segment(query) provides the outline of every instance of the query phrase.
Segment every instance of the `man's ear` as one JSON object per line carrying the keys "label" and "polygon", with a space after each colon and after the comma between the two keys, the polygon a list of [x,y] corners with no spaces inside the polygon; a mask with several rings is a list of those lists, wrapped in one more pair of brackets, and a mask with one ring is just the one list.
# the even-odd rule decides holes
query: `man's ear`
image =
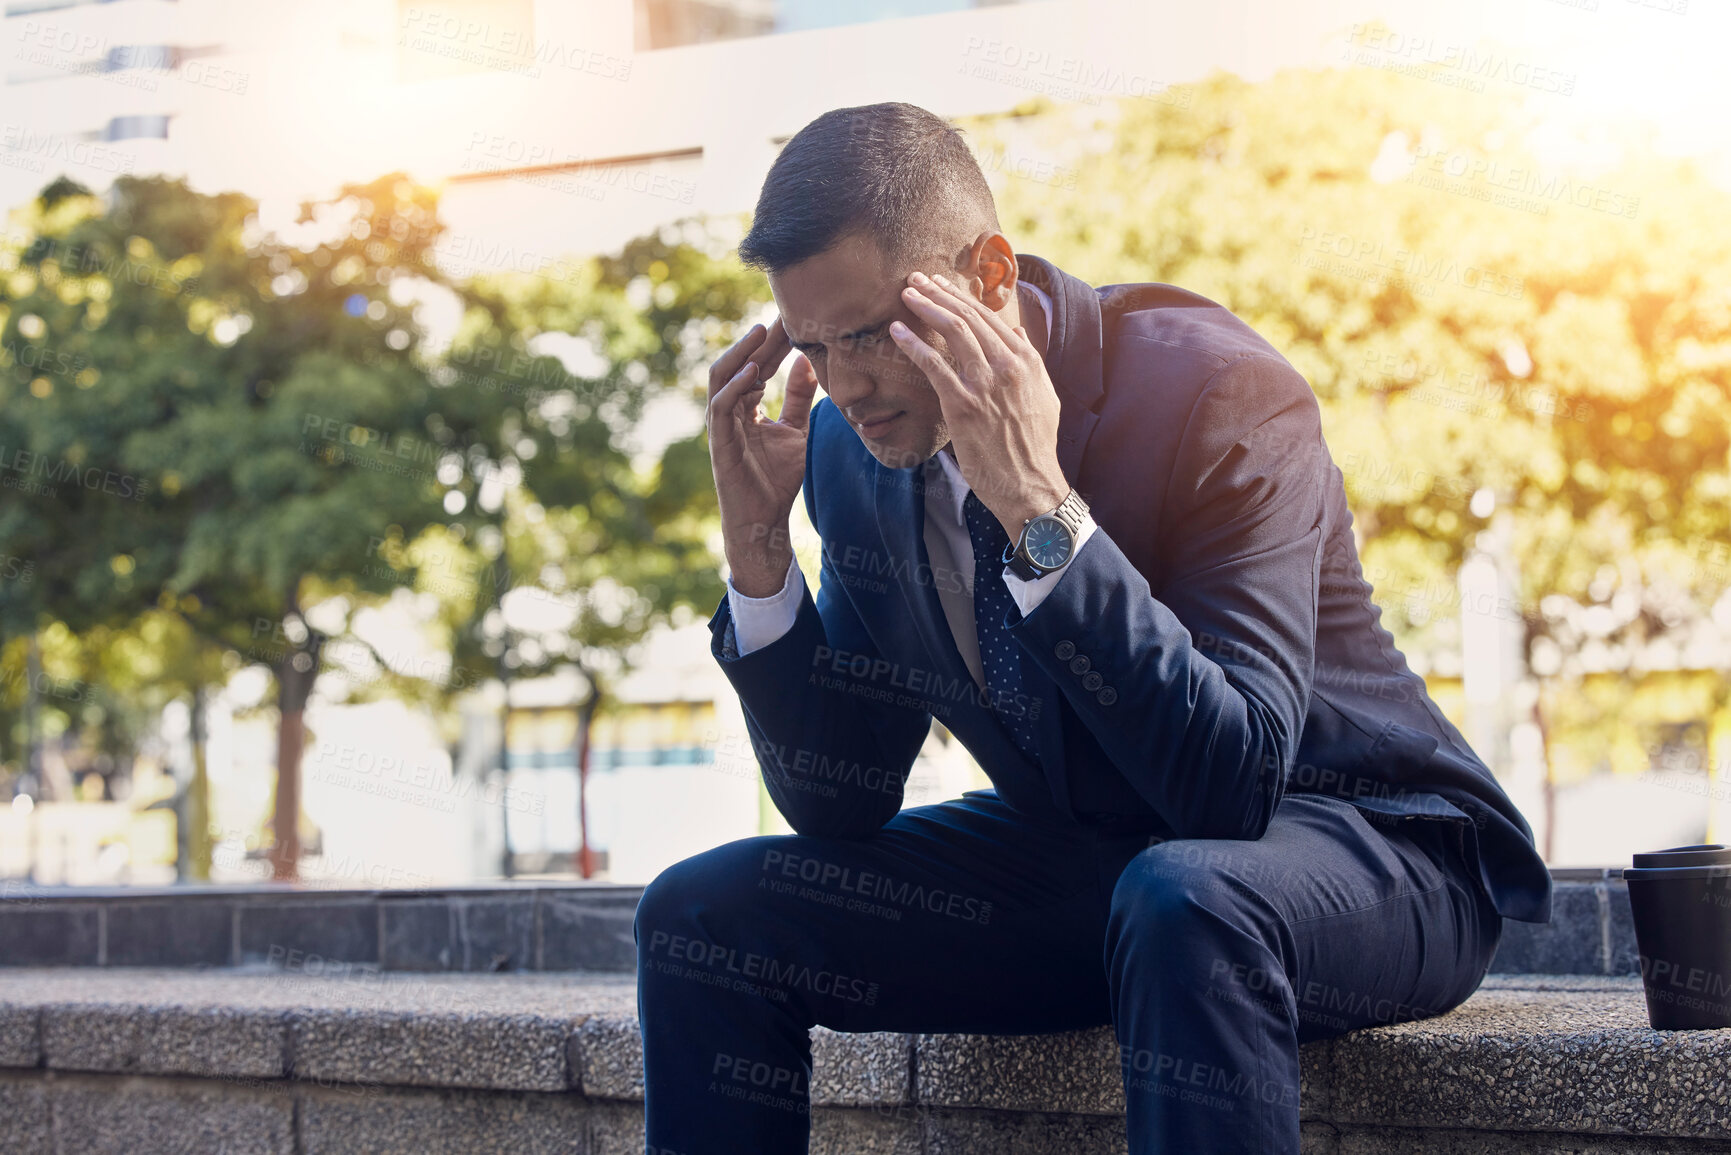
{"label": "man's ear", "polygon": [[994,311],[1001,311],[1015,298],[1018,272],[1014,251],[1008,239],[1000,232],[993,231],[980,236],[973,245],[970,255],[970,278],[975,284],[979,298],[984,305]]}

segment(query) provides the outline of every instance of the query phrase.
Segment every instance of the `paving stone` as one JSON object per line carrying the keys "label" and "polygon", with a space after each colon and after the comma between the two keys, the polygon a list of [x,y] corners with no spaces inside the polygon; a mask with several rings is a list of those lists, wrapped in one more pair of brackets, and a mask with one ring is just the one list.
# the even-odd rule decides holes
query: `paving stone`
{"label": "paving stone", "polygon": [[295,1155],[293,1097],[278,1091],[256,1090],[209,1081],[135,1076],[57,1076],[48,1084],[59,1155],[203,1155],[216,1151],[228,1155]]}
{"label": "paving stone", "polygon": [[1455,1130],[1422,1130],[1378,1127],[1342,1129],[1337,1155],[1710,1155],[1723,1155],[1731,1146],[1721,1140],[1684,1139],[1519,1132],[1497,1133]]}
{"label": "paving stone", "polygon": [[507,1151],[512,1155],[586,1155],[590,1150],[588,1104],[574,1094],[510,1093],[382,1088],[369,1095],[348,1095],[336,1090],[318,1089],[301,1096],[301,1155],[353,1155],[358,1152],[415,1155],[473,1155]]}
{"label": "paving stone", "polygon": [[307,966],[309,957],[320,962],[379,963],[381,958],[378,928],[379,908],[369,899],[296,901],[289,899],[241,902],[239,913],[239,962],[260,963],[297,969]]}
{"label": "paving stone", "polygon": [[99,963],[101,908],[93,902],[57,903],[32,898],[21,905],[0,903],[0,966],[93,966]]}
{"label": "paving stone", "polygon": [[413,1086],[563,1091],[575,1084],[565,1054],[567,1041],[582,1019],[580,1012],[566,1018],[496,1013],[456,1014],[370,1010],[311,1010],[295,1012],[292,1025],[295,1072],[332,1081]]}
{"label": "paving stone", "polygon": [[[1040,1036],[917,1035],[915,1062],[918,1080],[917,1101],[938,1106],[1106,1114],[1124,1112],[1123,1069],[1118,1043],[1110,1027],[1081,1032]],[[1300,1098],[1304,1117],[1321,1117],[1329,1105],[1329,1039],[1301,1047]]]}
{"label": "paving stone", "polygon": [[4,1001],[6,994],[5,982],[0,978],[0,1067],[18,1067],[29,1068],[37,1066],[41,1057],[39,1026],[40,1010],[38,1006],[29,1004],[20,1005]]}
{"label": "paving stone", "polygon": [[912,1036],[892,1033],[841,1033],[818,1027],[812,1033],[813,1072],[810,1098],[814,1105],[891,1107],[910,1102],[911,1082]]}
{"label": "paving stone", "polygon": [[[840,1033],[817,1027],[812,1033],[813,1073],[810,1100],[816,1106],[892,1106],[909,1102],[911,1046],[910,1036],[890,1033]],[[641,1100],[643,1095],[641,1039],[635,1013],[590,1016],[572,1033],[570,1065],[584,1094],[596,1098]]]}
{"label": "paving stone", "polygon": [[645,1155],[646,1135],[642,1102],[590,1102],[586,1120],[589,1155]]}
{"label": "paving stone", "polygon": [[936,1155],[1127,1155],[1128,1147],[1123,1117],[993,1111],[939,1111],[934,1111],[925,1122],[925,1152]]}
{"label": "paving stone", "polygon": [[182,898],[106,903],[106,966],[226,966],[234,962],[234,902],[203,896],[189,896]]}
{"label": "paving stone", "polygon": [[924,1136],[926,1125],[919,1112],[913,1108],[892,1106],[878,1109],[817,1108],[812,1111],[809,1151],[811,1155],[926,1155]]}
{"label": "paving stone", "polygon": [[[904,1106],[879,1109],[817,1108],[812,1111],[809,1150],[812,1155],[924,1155],[923,1132],[925,1124],[920,1110]],[[596,1103],[590,1106],[587,1118],[590,1155],[643,1155],[646,1140],[642,1104]]]}
{"label": "paving stone", "polygon": [[578,970],[583,971],[636,972],[636,951],[633,923],[642,888],[622,888],[599,893],[571,895],[545,891],[538,893],[540,947],[537,968],[544,971]]}
{"label": "paving stone", "polygon": [[20,1154],[51,1151],[50,1109],[46,1081],[39,1075],[0,1074],[0,1152]]}
{"label": "paving stone", "polygon": [[1725,1138],[1731,1134],[1731,1031],[1654,1031],[1649,1027],[1639,978],[1604,978],[1599,990],[1553,991],[1541,1000],[1532,991],[1488,986],[1446,1016],[1352,1033],[1335,1041],[1332,1062],[1333,1116],[1342,1122],[1416,1126]]}
{"label": "paving stone", "polygon": [[1339,1155],[1340,1149],[1339,1145],[1340,1141],[1338,1130],[1330,1124],[1317,1121],[1302,1121],[1300,1132],[1300,1155]]}
{"label": "paving stone", "polygon": [[48,1066],[53,1069],[122,1073],[165,1074],[276,1078],[286,1074],[286,1026],[282,1012],[230,1007],[156,1007],[87,1003],[79,1004],[51,1004],[42,1008],[42,1047]]}
{"label": "paving stone", "polygon": [[577,1084],[585,1095],[598,1098],[641,1101],[644,1097],[641,1038],[635,1015],[592,1015],[577,1027],[570,1042],[570,1069],[575,1073]]}
{"label": "paving stone", "polygon": [[1110,1028],[1103,1027],[1084,1031],[1034,1036],[987,1036],[944,1034],[916,1035],[917,1101],[947,1107],[971,1107],[1017,1111],[1048,1111],[1110,1114],[1124,1111],[1123,1087],[1118,1044]]}
{"label": "paving stone", "polygon": [[1333,1039],[1311,1042],[1300,1047],[1300,1119],[1328,1119],[1332,1103],[1331,1071]]}
{"label": "paving stone", "polygon": [[1603,951],[1603,910],[1600,893],[1605,884],[1598,882],[1556,882],[1553,886],[1552,921],[1548,924],[1536,924],[1504,919],[1500,942],[1489,969],[1494,973],[1605,974]]}
{"label": "paving stone", "polygon": [[490,895],[483,898],[458,900],[453,903],[461,969],[472,972],[524,971],[536,969],[535,954],[536,898],[532,895]]}
{"label": "paving stone", "polygon": [[382,965],[386,970],[445,971],[461,969],[462,958],[455,925],[456,917],[452,904],[442,898],[426,899],[393,899],[382,903],[383,944]]}
{"label": "paving stone", "polygon": [[1627,883],[1619,879],[1606,884],[1609,909],[1610,953],[1609,973],[1615,975],[1638,975],[1640,970],[1637,945]]}

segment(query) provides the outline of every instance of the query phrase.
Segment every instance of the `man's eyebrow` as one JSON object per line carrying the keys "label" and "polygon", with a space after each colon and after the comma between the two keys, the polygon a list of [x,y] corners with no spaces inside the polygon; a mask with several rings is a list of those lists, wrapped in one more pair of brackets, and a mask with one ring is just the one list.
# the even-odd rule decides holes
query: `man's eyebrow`
{"label": "man's eyebrow", "polygon": [[[870,335],[888,327],[894,318],[886,317],[878,322],[857,328],[846,333],[841,334],[838,339],[844,341],[851,340]],[[821,346],[821,342],[805,342],[790,339],[790,344],[803,352],[813,350]]]}

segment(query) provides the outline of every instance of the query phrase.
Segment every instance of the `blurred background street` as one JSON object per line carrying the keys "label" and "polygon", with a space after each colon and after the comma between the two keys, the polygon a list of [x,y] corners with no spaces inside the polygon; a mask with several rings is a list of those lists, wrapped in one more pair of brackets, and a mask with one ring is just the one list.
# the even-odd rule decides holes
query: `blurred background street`
{"label": "blurred background street", "polygon": [[[822,110],[885,100],[916,102],[965,127],[1015,245],[1093,283],[1168,281],[1222,302],[1280,348],[1315,387],[1385,627],[1525,813],[1552,866],[1625,866],[1632,851],[1731,837],[1731,88],[1721,61],[1731,9],[1694,0],[1307,0],[1202,6],[1128,0],[866,0],[347,0],[7,0],[0,34],[0,888],[297,880],[311,887],[416,888],[513,877],[641,882],[699,849],[785,827],[764,793],[736,699],[709,654],[706,623],[725,589],[701,406],[708,362],[747,328],[774,315],[766,283],[732,254],[777,147]],[[966,750],[935,723],[906,799],[917,806],[987,784]],[[815,589],[820,544],[795,503],[797,554]]]}

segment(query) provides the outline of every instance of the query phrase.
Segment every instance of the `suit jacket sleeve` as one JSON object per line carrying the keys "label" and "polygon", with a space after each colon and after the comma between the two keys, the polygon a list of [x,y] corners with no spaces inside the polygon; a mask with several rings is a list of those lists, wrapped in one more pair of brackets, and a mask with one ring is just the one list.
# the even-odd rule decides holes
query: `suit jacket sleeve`
{"label": "suit jacket sleeve", "polygon": [[1052,677],[1118,769],[1180,837],[1256,839],[1262,836],[1284,791],[1311,699],[1327,469],[1319,407],[1307,382],[1285,361],[1261,355],[1234,360],[1213,373],[1191,410],[1167,485],[1155,537],[1165,580],[1159,597],[1103,527],[1077,555],[1048,598],[1010,627],[1034,660]]}
{"label": "suit jacket sleeve", "polygon": [[[724,597],[711,621],[712,652],[740,698],[749,734],[771,799],[792,828],[800,834],[844,838],[868,837],[899,811],[907,775],[930,729],[930,713],[923,708],[897,704],[908,699],[896,690],[893,664],[883,660],[855,611],[829,555],[824,552],[817,597],[801,582],[800,606],[790,630],[763,647],[740,656],[735,642],[729,601]],[[814,526],[817,521],[809,447],[804,501]]]}

